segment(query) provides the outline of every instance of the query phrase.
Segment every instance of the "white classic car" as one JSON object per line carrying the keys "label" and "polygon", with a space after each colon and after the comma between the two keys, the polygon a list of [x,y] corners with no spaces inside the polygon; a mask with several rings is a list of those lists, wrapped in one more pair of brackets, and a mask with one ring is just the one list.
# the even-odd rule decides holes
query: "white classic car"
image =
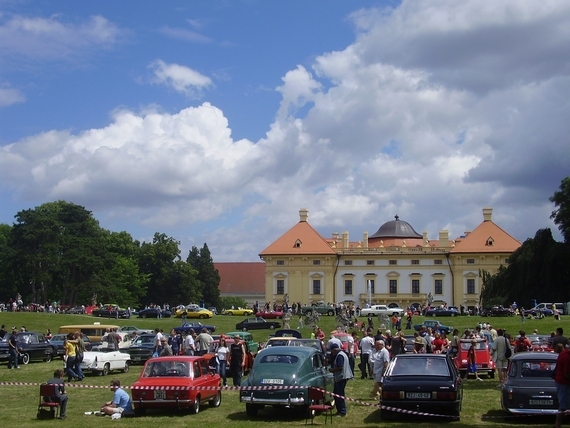
{"label": "white classic car", "polygon": [[107,375],[110,371],[117,370],[123,371],[124,373],[128,372],[131,361],[130,354],[118,351],[108,352],[91,352],[85,352],[83,360],[81,364],[81,369],[85,372],[89,371],[95,374],[103,375]]}
{"label": "white classic car", "polygon": [[386,305],[372,305],[371,307],[362,309],[360,313],[362,317],[363,316],[373,315],[374,316],[384,315],[388,316],[397,315],[403,316],[404,312],[404,309],[397,307],[389,307]]}

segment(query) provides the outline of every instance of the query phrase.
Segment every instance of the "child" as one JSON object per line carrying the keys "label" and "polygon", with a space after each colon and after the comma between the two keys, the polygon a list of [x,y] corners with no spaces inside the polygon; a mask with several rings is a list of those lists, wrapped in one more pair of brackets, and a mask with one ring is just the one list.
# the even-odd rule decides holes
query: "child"
{"label": "child", "polygon": [[304,325],[303,324],[303,315],[301,314],[299,314],[298,319],[298,325],[297,330],[299,330],[303,329]]}
{"label": "child", "polygon": [[471,346],[468,351],[468,373],[472,373],[474,374],[476,379],[480,381],[482,381],[482,380],[478,375],[477,371],[477,367],[475,355],[475,348],[477,344],[477,340],[472,340],[471,345]]}

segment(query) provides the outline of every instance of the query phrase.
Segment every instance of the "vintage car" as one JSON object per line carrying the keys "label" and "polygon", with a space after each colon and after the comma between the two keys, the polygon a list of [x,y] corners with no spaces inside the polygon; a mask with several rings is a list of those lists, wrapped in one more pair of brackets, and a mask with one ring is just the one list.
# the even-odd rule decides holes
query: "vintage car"
{"label": "vintage car", "polygon": [[155,334],[143,334],[136,337],[131,343],[128,349],[129,354],[133,363],[143,363],[152,357],[153,353],[155,349]]}
{"label": "vintage car", "polygon": [[283,312],[281,311],[259,311],[256,313],[256,317],[261,317],[265,319],[282,319],[283,317]]}
{"label": "vintage car", "polygon": [[[57,356],[57,347],[49,342],[43,334],[34,332],[21,332],[17,334],[17,340],[19,352],[19,362],[25,365],[33,360],[50,362],[54,358]],[[0,342],[0,360],[9,360],[9,348],[8,339],[12,335],[8,332]]]}
{"label": "vintage car", "polygon": [[[159,316],[159,309],[157,308],[146,308],[139,311],[138,310],[137,316],[140,318],[158,318]],[[163,318],[168,318],[172,315],[170,311],[160,309],[160,317]]]}
{"label": "vintage car", "polygon": [[459,421],[463,395],[463,383],[458,371],[452,361],[445,354],[398,354],[390,362],[386,370],[382,387],[380,403],[382,407],[381,414],[381,419],[391,419],[400,413],[385,408],[389,407],[404,410],[410,410],[438,415],[445,415]]}
{"label": "vintage car", "polygon": [[177,309],[175,313],[175,317],[179,318],[183,317],[184,312],[186,312],[186,318],[195,318],[202,319],[211,318],[215,315],[211,311],[205,308],[196,308],[191,306],[183,308]]}
{"label": "vintage car", "polygon": [[495,306],[488,308],[484,308],[480,311],[480,315],[483,316],[489,317],[496,316],[512,316],[514,315],[514,311],[512,309],[503,307],[504,306],[498,305],[500,306]]}
{"label": "vintage car", "polygon": [[447,316],[452,317],[458,316],[461,314],[456,310],[458,309],[436,307],[438,308],[432,308],[426,311],[425,314],[426,317],[430,316],[433,317],[443,317]]}
{"label": "vintage car", "polygon": [[[50,340],[49,338],[49,343],[56,346],[57,352],[57,356],[61,356],[65,355],[65,350],[63,346],[68,334],[54,334]],[[84,335],[83,339],[85,343],[85,350],[90,351],[93,345],[90,340],[89,337]]]}
{"label": "vintage car", "polygon": [[304,315],[311,315],[316,312],[322,315],[334,316],[336,313],[336,309],[334,305],[328,304],[321,300],[310,304],[312,305],[307,305],[301,306],[301,310]]}
{"label": "vintage car", "polygon": [[65,310],[64,313],[67,314],[85,314],[85,307],[81,306],[73,306],[75,307],[70,307]]}
{"label": "vintage car", "polygon": [[231,340],[233,337],[238,336],[247,343],[249,348],[253,354],[257,354],[259,350],[259,342],[255,341],[252,334],[248,332],[240,331],[233,332],[228,332],[223,335],[226,339],[226,341]]}
{"label": "vintage car", "polygon": [[220,387],[220,376],[209,368],[207,358],[195,356],[173,356],[153,358],[147,361],[138,380],[131,387],[133,407],[136,414],[142,414],[148,409],[154,408],[161,409],[187,409],[195,414],[199,412],[201,403],[208,402],[211,407],[218,407],[221,403],[222,397]]}
{"label": "vintage car", "polygon": [[[266,406],[282,406],[290,408],[297,408],[305,412],[311,403],[309,399],[308,388],[315,387],[327,391],[325,401],[330,403],[334,400],[330,394],[333,390],[334,381],[333,374],[328,371],[322,353],[312,347],[298,346],[273,346],[260,351],[256,358],[249,376],[242,383],[242,387],[240,391],[240,402],[246,403],[246,412],[248,416],[256,416],[258,412]],[[271,389],[275,385],[279,389]],[[265,389],[259,387],[270,387]]]}
{"label": "vintage car", "polygon": [[298,346],[311,347],[318,350],[325,358],[327,354],[326,349],[323,344],[319,339],[307,339],[291,337],[273,337],[268,340],[265,344],[265,348],[276,346]]}
{"label": "vintage car", "polygon": [[105,352],[85,351],[81,367],[82,371],[105,376],[111,371],[119,370],[127,373],[129,370],[131,359],[129,354],[118,351]]}
{"label": "vintage car", "polygon": [[[117,331],[117,333],[121,339],[119,343],[119,350],[123,352],[127,352],[131,344],[133,335],[129,333]],[[100,343],[92,346],[92,350],[95,351],[106,352],[108,349],[109,343],[108,345],[107,333],[102,338]]]}
{"label": "vintage car", "polygon": [[453,327],[444,325],[435,320],[425,320],[420,324],[418,324],[414,325],[414,330],[419,331],[423,328],[421,327],[431,328],[433,332],[434,331],[439,331],[440,333],[444,333],[448,335],[453,332]]}
{"label": "vintage car", "polygon": [[119,334],[120,333],[126,333],[131,334],[135,332],[138,334],[148,333],[152,331],[152,329],[142,329],[138,327],[134,326],[123,326],[118,329]]}
{"label": "vintage car", "polygon": [[118,306],[114,305],[104,305],[94,309],[93,308],[92,315],[97,317],[114,318],[122,318],[126,319],[130,318],[131,314],[128,310],[122,309]]}
{"label": "vintage car", "polygon": [[501,399],[501,405],[503,409],[512,414],[556,414],[558,410],[558,400],[556,386],[552,376],[556,366],[557,354],[549,352],[525,352],[514,355],[509,362],[506,381],[502,384]]}
{"label": "vintage car", "polygon": [[224,309],[221,314],[232,316],[236,315],[243,316],[253,315],[254,311],[251,309],[244,308],[238,307],[237,309],[231,308],[233,309]]}
{"label": "vintage car", "polygon": [[477,373],[486,375],[491,378],[494,378],[495,374],[495,364],[491,357],[489,345],[486,339],[482,338],[476,339],[460,339],[458,352],[454,359],[456,367],[459,371],[461,376],[464,377],[467,375],[468,367],[468,352],[471,346],[475,345],[475,359],[477,367]]}
{"label": "vintage car", "polygon": [[368,308],[365,308],[360,311],[361,316],[366,316],[370,315],[375,316],[379,316],[384,315],[389,317],[394,315],[398,315],[403,316],[405,311],[401,308],[397,306],[395,307],[390,307],[386,305],[373,305]]}
{"label": "vintage car", "polygon": [[252,330],[269,329],[271,330],[282,327],[279,322],[271,321],[267,321],[260,317],[250,317],[252,318],[247,318],[240,322],[236,324],[236,329],[244,331]]}
{"label": "vintage car", "polygon": [[190,330],[194,330],[198,335],[202,330],[202,329],[206,328],[210,333],[215,331],[216,327],[213,325],[205,325],[200,322],[187,322],[180,326],[176,327],[174,327],[175,332],[178,333],[183,333],[187,334]]}

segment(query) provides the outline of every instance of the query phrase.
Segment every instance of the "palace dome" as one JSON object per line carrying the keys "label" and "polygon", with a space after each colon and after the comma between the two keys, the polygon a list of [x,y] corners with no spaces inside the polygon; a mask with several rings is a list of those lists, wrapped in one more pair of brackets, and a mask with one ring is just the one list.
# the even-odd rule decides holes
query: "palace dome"
{"label": "palace dome", "polygon": [[368,239],[391,238],[400,238],[404,239],[408,238],[422,238],[422,235],[418,234],[411,225],[407,222],[400,220],[398,215],[396,215],[395,220],[389,221],[383,224],[374,235],[373,235]]}

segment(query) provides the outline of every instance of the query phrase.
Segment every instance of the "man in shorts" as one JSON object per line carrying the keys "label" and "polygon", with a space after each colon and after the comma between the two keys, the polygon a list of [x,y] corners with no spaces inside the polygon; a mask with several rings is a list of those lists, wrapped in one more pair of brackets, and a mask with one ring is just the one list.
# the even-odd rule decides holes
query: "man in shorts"
{"label": "man in shorts", "polygon": [[125,412],[129,413],[133,411],[132,405],[132,401],[128,393],[121,388],[119,380],[112,380],[110,386],[111,392],[112,390],[114,394],[112,400],[105,403],[105,405],[101,408],[101,412],[107,415],[122,414]]}

